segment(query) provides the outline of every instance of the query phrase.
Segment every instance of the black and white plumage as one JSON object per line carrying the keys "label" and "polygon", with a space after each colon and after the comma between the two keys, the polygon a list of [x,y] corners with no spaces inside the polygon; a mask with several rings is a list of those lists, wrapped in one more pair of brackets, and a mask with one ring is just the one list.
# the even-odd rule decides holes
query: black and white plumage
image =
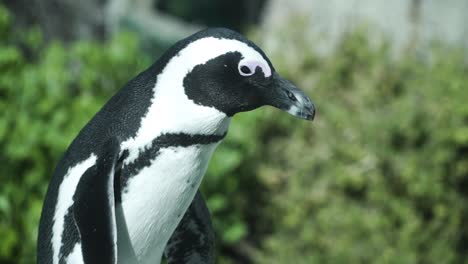
{"label": "black and white plumage", "polygon": [[213,151],[227,133],[231,117],[238,112],[249,111],[264,105],[271,105],[304,119],[313,119],[315,111],[310,99],[293,85],[279,76],[266,56],[257,46],[236,32],[218,27],[199,32],[175,44],[155,63],[128,83],[106,104],[80,132],[60,161],[51,180],[44,205],[39,228],[38,247],[38,264],[91,263],[159,263],[164,253],[170,263],[213,263],[213,234],[208,210],[198,189]]}

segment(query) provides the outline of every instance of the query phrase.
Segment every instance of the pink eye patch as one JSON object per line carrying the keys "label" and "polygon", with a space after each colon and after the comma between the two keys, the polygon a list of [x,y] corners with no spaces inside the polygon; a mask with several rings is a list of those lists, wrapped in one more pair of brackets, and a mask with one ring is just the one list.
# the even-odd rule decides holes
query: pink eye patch
{"label": "pink eye patch", "polygon": [[271,71],[270,67],[263,62],[256,60],[241,60],[238,66],[239,74],[243,76],[250,76],[254,74],[258,66],[259,67],[260,67],[266,78],[267,77],[271,76]]}

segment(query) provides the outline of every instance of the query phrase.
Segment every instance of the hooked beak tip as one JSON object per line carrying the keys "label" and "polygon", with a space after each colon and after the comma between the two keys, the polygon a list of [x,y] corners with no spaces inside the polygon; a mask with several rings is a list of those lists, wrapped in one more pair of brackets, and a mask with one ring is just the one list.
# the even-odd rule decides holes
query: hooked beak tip
{"label": "hooked beak tip", "polygon": [[274,103],[271,103],[271,105],[283,110],[296,117],[303,119],[312,121],[315,117],[316,112],[314,104],[306,94],[289,81],[285,80],[276,73],[274,76],[275,83],[275,87],[277,92]]}
{"label": "hooked beak tip", "polygon": [[286,112],[288,112],[292,115],[299,118],[311,121],[313,121],[316,113],[314,105],[310,103],[310,104],[298,106],[294,105]]}
{"label": "hooked beak tip", "polygon": [[311,106],[308,110],[307,116],[306,114],[306,119],[312,121],[314,120],[316,112],[315,107],[313,104],[312,107]]}

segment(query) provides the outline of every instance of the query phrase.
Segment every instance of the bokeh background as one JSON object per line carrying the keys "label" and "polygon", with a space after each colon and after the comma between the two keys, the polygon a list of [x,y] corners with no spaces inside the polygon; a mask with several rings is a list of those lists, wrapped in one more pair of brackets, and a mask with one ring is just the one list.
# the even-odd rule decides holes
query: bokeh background
{"label": "bokeh background", "polygon": [[318,113],[313,123],[301,121],[270,107],[234,117],[228,137],[215,153],[201,188],[212,214],[216,231],[218,263],[468,263],[468,68],[466,58],[468,47],[468,0],[329,0],[242,0],[236,1],[190,0],[2,0],[0,4],[0,263],[35,263],[35,248],[39,216],[47,185],[57,160],[80,129],[109,98],[131,78],[151,64],[169,46],[179,39],[207,26],[225,26],[242,32],[264,49],[280,73],[293,81],[310,95],[317,105]]}

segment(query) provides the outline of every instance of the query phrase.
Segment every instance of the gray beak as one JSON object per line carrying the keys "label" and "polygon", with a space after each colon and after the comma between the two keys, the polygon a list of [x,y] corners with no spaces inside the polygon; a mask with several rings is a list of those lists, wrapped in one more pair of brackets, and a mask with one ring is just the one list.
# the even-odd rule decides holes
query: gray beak
{"label": "gray beak", "polygon": [[276,73],[274,73],[272,77],[273,77],[273,83],[271,88],[271,92],[266,100],[267,104],[278,108],[291,114],[292,115],[302,119],[313,120],[315,116],[315,107],[309,97],[304,94],[304,92],[299,89],[293,84],[289,81],[283,78]]}

